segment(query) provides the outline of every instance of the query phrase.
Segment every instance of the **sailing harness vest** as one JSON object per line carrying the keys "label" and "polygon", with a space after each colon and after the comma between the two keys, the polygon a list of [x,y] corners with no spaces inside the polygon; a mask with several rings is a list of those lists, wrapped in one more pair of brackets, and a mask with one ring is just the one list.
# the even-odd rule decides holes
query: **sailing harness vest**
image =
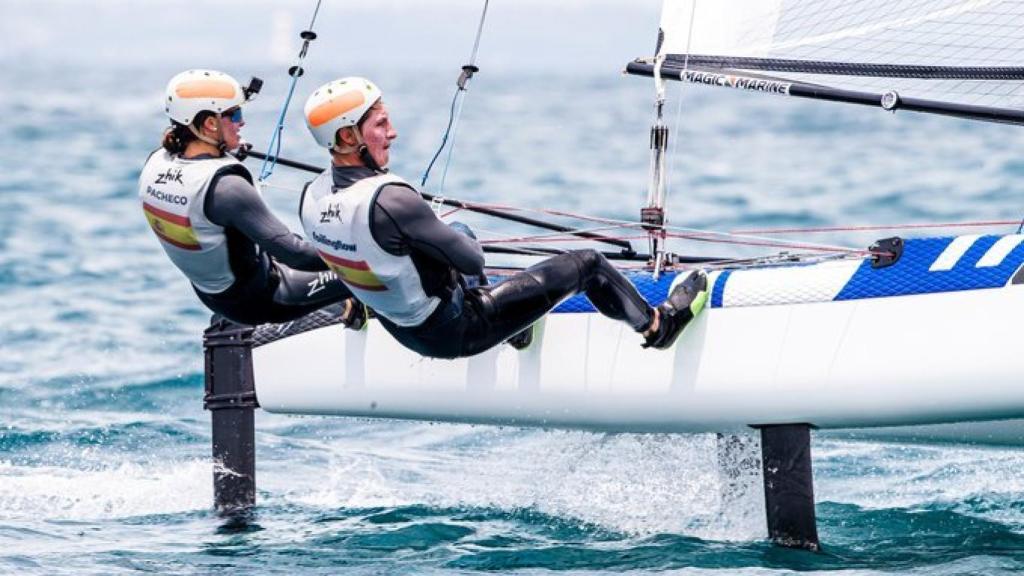
{"label": "sailing harness vest", "polygon": [[311,182],[304,191],[299,215],[306,234],[330,268],[338,275],[360,301],[399,327],[414,327],[423,324],[441,302],[440,297],[427,295],[423,288],[421,278],[411,257],[407,255],[394,255],[384,250],[374,239],[371,229],[371,213],[378,192],[386,185],[399,185],[414,188],[398,176],[387,173],[364,178],[343,189],[335,189],[332,172],[329,168]]}
{"label": "sailing harness vest", "polygon": [[237,281],[230,264],[227,238],[224,228],[209,220],[204,213],[204,202],[211,183],[217,175],[236,174],[253,183],[253,178],[246,168],[232,156],[191,160],[174,155],[160,148],[151,155],[142,171],[139,182],[139,199],[148,222],[169,257],[199,291],[209,294],[218,294],[229,288]]}

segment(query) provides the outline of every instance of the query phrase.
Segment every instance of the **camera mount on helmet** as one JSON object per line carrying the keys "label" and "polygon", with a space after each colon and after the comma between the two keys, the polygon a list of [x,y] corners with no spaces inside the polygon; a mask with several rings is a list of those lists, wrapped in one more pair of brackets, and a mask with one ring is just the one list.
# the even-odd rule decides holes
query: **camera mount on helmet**
{"label": "camera mount on helmet", "polygon": [[258,95],[263,85],[263,80],[257,77],[253,76],[250,80],[248,85],[242,88],[243,93],[246,101],[250,101]]}

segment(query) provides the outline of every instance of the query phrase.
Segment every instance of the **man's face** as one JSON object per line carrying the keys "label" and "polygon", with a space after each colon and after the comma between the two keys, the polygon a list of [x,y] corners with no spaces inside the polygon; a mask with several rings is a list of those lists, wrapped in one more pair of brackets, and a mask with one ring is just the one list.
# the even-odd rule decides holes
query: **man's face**
{"label": "man's face", "polygon": [[389,160],[389,149],[391,141],[397,137],[397,133],[391,123],[387,109],[382,102],[378,102],[369,111],[361,127],[363,139],[368,151],[380,167],[386,167]]}

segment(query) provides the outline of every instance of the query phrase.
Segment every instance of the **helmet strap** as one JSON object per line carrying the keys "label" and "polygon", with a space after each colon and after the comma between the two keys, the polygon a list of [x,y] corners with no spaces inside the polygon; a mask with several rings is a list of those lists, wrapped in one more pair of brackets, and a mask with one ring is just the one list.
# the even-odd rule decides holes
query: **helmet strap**
{"label": "helmet strap", "polygon": [[202,134],[193,124],[187,124],[188,128],[198,140],[216,147],[223,152],[225,146],[225,142],[221,137],[215,140]]}
{"label": "helmet strap", "polygon": [[365,166],[377,172],[387,172],[384,168],[379,165],[369,152],[363,140],[360,129],[356,126],[350,126],[352,133],[357,143],[355,146],[350,146],[339,143],[335,144],[331,149],[332,154],[345,155],[356,153]]}
{"label": "helmet strap", "polygon": [[344,155],[348,155],[357,152],[360,146],[348,146],[339,144],[335,144],[330,150],[331,154]]}
{"label": "helmet strap", "polygon": [[364,144],[359,146],[358,152],[360,158],[365,165],[376,172],[386,172],[386,169],[380,166],[369,151],[366,145]]}

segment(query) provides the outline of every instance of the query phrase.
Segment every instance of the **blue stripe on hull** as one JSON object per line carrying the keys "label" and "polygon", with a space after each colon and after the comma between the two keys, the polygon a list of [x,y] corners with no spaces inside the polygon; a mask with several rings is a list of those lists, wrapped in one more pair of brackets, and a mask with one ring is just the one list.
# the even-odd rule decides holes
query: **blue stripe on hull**
{"label": "blue stripe on hull", "polygon": [[711,295],[711,308],[719,308],[723,306],[724,288],[727,281],[732,272],[731,270],[725,270],[718,275],[714,284]]}
{"label": "blue stripe on hull", "polygon": [[[834,299],[838,301],[969,290],[996,288],[1006,285],[1016,271],[1024,265],[1024,242],[1017,245],[995,266],[977,267],[978,262],[1003,236],[980,236],[949,270],[929,270],[955,238],[949,237],[906,240],[903,254],[896,264],[878,269],[871,267],[871,259],[865,259],[854,274]],[[626,276],[650,304],[655,306],[663,302],[677,272],[664,272],[656,282],[649,271],[626,271]],[[726,287],[731,275],[753,269],[723,270],[717,277],[710,295],[710,307],[723,308]],[[554,309],[554,313],[593,313],[597,310],[583,294],[569,298]],[[785,267],[809,266],[807,264],[790,264]]]}
{"label": "blue stripe on hull", "polygon": [[872,268],[870,260],[865,260],[851,279],[834,300],[849,300],[967,290],[994,288],[1006,285],[1014,273],[1024,262],[1024,243],[1020,244],[1006,255],[998,265],[978,268],[977,264],[984,255],[1002,236],[983,236],[978,238],[950,270],[928,270],[955,238],[932,238],[906,241],[903,255],[895,265],[878,269]]}
{"label": "blue stripe on hull", "polygon": [[[669,272],[663,273],[658,280],[654,281],[651,273],[642,271],[627,271],[625,275],[651,306],[656,306],[665,300],[669,288],[677,273]],[[570,298],[554,309],[554,313],[589,313],[596,312],[595,306],[584,295],[580,294]]]}

